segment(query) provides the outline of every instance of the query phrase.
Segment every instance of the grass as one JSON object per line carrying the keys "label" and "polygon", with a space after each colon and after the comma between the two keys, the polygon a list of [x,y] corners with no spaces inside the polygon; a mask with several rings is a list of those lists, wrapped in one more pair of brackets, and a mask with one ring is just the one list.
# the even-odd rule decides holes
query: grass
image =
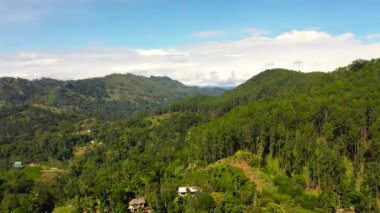
{"label": "grass", "polygon": [[45,105],[41,104],[33,104],[33,107],[40,109],[46,110],[52,112],[52,113],[61,114],[62,112],[62,110],[58,108]]}
{"label": "grass", "polygon": [[34,167],[25,167],[23,170],[24,173],[26,178],[30,180],[35,180],[39,179],[42,175],[42,168],[38,166]]}
{"label": "grass", "polygon": [[90,150],[91,150],[91,149],[90,145],[85,145],[87,146],[78,146],[74,147],[74,151],[73,154],[75,158],[79,158],[80,157]]}
{"label": "grass", "polygon": [[54,213],[71,213],[75,212],[75,209],[74,209],[70,207],[58,207],[54,209],[53,212]]}
{"label": "grass", "polygon": [[78,158],[82,156],[88,152],[95,149],[98,145],[99,146],[103,144],[100,142],[98,142],[94,141],[93,144],[89,144],[81,146],[76,146],[73,148],[73,152],[74,158]]}
{"label": "grass", "polygon": [[66,170],[58,169],[50,169],[46,170],[42,170],[43,173],[41,178],[40,181],[43,182],[50,182],[54,181],[64,173],[66,172]]}
{"label": "grass", "polygon": [[239,169],[242,170],[247,179],[256,185],[257,189],[257,190],[261,192],[264,188],[271,191],[275,191],[277,189],[276,188],[273,184],[273,182],[269,175],[263,172],[261,169],[252,167],[250,165],[250,158],[252,155],[251,153],[244,151],[238,151],[235,155],[224,159],[220,160],[210,166],[214,166],[222,164],[226,164]]}
{"label": "grass", "polygon": [[153,116],[147,119],[150,120],[152,122],[152,126],[151,127],[157,126],[158,125],[163,121],[169,118],[170,118],[173,113],[170,114],[171,113],[161,115],[155,116]]}
{"label": "grass", "polygon": [[[281,174],[280,172],[278,160],[266,159],[269,168],[262,169],[251,166],[252,160],[256,157],[251,153],[244,151],[238,151],[235,155],[222,159],[199,170],[207,170],[215,167],[224,166],[230,166],[241,171],[250,182],[255,184],[257,190],[262,197],[257,204],[253,204],[252,208],[255,208],[256,212],[295,212],[300,213],[323,212],[321,209],[315,208],[310,208],[307,202],[313,202],[313,200],[308,201],[307,196],[317,197],[319,193],[305,189],[298,195],[297,193],[297,198],[289,192],[279,192],[280,188],[275,183],[275,177]],[[208,179],[207,172],[199,172],[197,173],[193,173],[191,177],[186,180],[190,183],[195,180],[201,182]],[[223,203],[224,198],[223,193],[213,191],[212,196],[216,202]]]}

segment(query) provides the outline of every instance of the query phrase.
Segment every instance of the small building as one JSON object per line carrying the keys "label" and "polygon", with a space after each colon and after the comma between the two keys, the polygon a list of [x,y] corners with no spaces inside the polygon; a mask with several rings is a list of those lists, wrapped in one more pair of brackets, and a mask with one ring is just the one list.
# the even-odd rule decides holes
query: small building
{"label": "small building", "polygon": [[25,167],[24,166],[23,162],[19,161],[15,161],[17,162],[14,162],[14,168],[20,169]]}
{"label": "small building", "polygon": [[180,196],[184,196],[189,195],[187,194],[194,195],[197,191],[198,193],[198,189],[195,187],[191,186],[187,186],[185,187],[178,187],[178,193]]}
{"label": "small building", "polygon": [[129,202],[129,204],[128,210],[131,212],[136,212],[151,213],[150,208],[147,202],[146,202],[144,197],[141,197],[133,199]]}
{"label": "small building", "polygon": [[192,195],[198,192],[198,189],[195,187],[189,187],[189,191],[191,195]]}
{"label": "small building", "polygon": [[178,194],[181,196],[186,196],[187,194],[187,187],[178,187]]}

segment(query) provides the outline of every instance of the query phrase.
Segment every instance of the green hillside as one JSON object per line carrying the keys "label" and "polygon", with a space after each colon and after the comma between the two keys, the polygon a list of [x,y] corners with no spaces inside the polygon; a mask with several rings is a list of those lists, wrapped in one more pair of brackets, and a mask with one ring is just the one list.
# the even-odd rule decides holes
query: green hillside
{"label": "green hillside", "polygon": [[7,106],[27,104],[41,104],[56,107],[65,110],[76,110],[92,116],[99,116],[108,119],[117,119],[124,118],[131,114],[152,112],[159,109],[176,100],[196,94],[209,94],[214,95],[222,93],[224,91],[218,88],[212,89],[192,87],[186,86],[179,82],[166,77],[153,77],[148,78],[129,74],[114,74],[101,78],[97,78],[74,81],[60,81],[52,79],[44,79],[29,81],[24,79],[6,78],[0,78],[0,105]]}
{"label": "green hillside", "polygon": [[[268,70],[254,77],[235,89],[215,97],[204,95],[182,99],[159,113],[110,121],[79,113],[66,105],[56,105],[45,102],[26,106],[3,107],[0,116],[0,153],[2,157],[0,175],[0,212],[33,212],[69,211],[78,212],[126,212],[130,201],[134,198],[144,196],[153,212],[362,212],[380,212],[380,59],[368,61],[358,60],[349,65],[328,73],[303,73],[282,69]],[[101,79],[59,83],[46,78],[49,85],[62,84],[71,93],[64,93],[63,104],[74,94],[86,97],[87,101],[102,99],[107,101],[128,99],[133,102],[157,100],[148,90],[160,90],[159,94],[174,95],[169,88],[180,87],[175,94],[189,89],[174,81],[154,76],[139,89],[138,77],[112,75]],[[23,97],[41,89],[32,82],[14,79],[12,81],[23,81],[23,86],[13,86],[11,94],[17,97],[14,101],[24,102]],[[27,166],[23,169],[12,168],[13,161],[23,161]],[[188,187],[182,197],[178,192],[178,187]],[[30,170],[30,162],[38,162],[38,167]],[[45,90],[44,98],[48,97],[53,90]],[[126,91],[131,90],[140,95],[135,97]],[[190,187],[197,188],[196,192],[191,193]],[[26,87],[31,88],[21,93]]]}
{"label": "green hillside", "polygon": [[[380,165],[379,139],[380,124],[378,117],[380,110],[380,59],[370,61],[356,61],[347,67],[340,68],[332,73],[315,73],[305,74],[292,71],[280,70],[273,70],[267,71],[251,79],[236,89],[221,96],[213,98],[208,97],[201,102],[193,102],[183,101],[173,108],[180,111],[197,111],[209,114],[211,109],[225,114],[219,114],[211,121],[204,124],[192,131],[191,144],[193,151],[191,158],[211,163],[234,154],[237,150],[248,150],[256,156],[256,166],[263,168],[268,168],[268,158],[278,162],[278,175],[284,175],[291,178],[296,178],[302,174],[303,183],[308,189],[322,193],[328,191],[333,195],[330,199],[335,201],[330,206],[338,206],[364,208],[366,212],[377,208],[376,204],[379,193],[380,174],[378,170]],[[217,108],[213,108],[215,103],[219,103]]]}

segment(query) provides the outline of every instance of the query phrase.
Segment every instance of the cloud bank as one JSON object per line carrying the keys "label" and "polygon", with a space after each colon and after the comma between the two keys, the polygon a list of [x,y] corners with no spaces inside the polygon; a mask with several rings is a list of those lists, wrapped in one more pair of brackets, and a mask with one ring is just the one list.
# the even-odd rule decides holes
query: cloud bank
{"label": "cloud bank", "polygon": [[380,42],[364,43],[357,39],[354,34],[348,33],[334,35],[324,32],[313,30],[298,31],[294,30],[270,37],[264,36],[264,32],[253,31],[250,35],[237,40],[225,41],[204,42],[163,49],[138,49],[101,47],[73,50],[65,52],[23,52],[5,55],[0,55],[0,76],[6,76],[21,77],[31,79],[46,77],[62,79],[79,79],[93,77],[98,77],[113,73],[132,73],[147,76],[153,75],[160,76],[165,75],[189,85],[210,86],[235,86],[264,70],[277,67],[306,71],[331,71],[338,67],[347,65],[356,59],[368,59],[380,57]]}

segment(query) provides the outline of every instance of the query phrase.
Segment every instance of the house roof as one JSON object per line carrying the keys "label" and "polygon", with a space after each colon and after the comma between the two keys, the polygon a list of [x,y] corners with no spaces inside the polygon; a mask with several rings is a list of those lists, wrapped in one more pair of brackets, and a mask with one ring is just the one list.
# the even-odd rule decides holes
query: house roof
{"label": "house roof", "polygon": [[129,203],[130,206],[137,205],[145,204],[146,202],[144,197],[140,197],[138,198],[132,199]]}
{"label": "house roof", "polygon": [[181,193],[187,193],[187,189],[189,189],[190,192],[193,193],[198,191],[199,190],[195,187],[189,186],[191,187],[178,187],[178,192]]}
{"label": "house roof", "polygon": [[178,187],[178,192],[181,193],[186,193],[187,191],[187,187]]}
{"label": "house roof", "polygon": [[190,192],[192,192],[193,193],[198,191],[199,190],[195,187],[191,187],[189,188]]}
{"label": "house roof", "polygon": [[21,161],[18,161],[14,162],[14,167],[23,167],[23,163]]}

